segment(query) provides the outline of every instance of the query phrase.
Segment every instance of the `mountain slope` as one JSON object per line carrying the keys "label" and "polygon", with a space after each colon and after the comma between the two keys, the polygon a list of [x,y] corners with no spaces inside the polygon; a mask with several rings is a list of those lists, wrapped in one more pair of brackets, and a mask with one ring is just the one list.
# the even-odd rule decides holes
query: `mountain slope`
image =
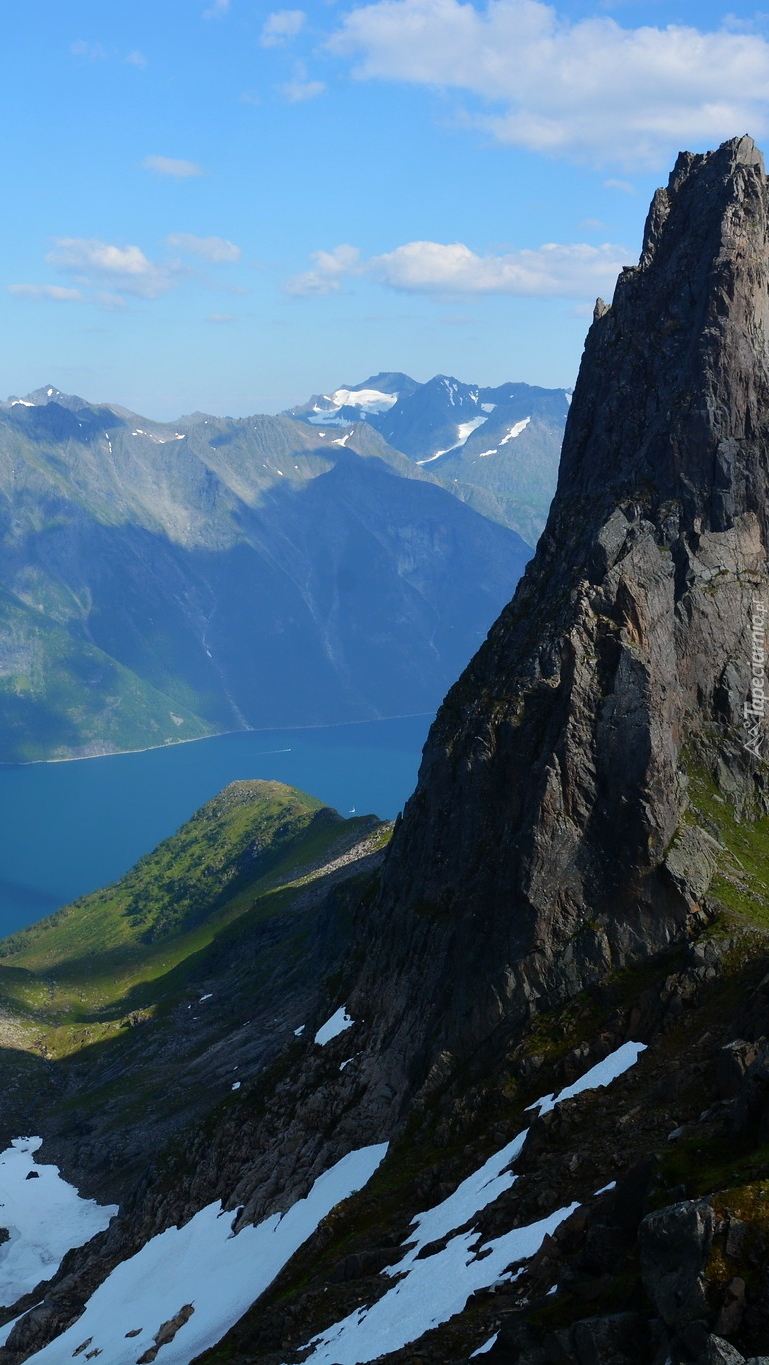
{"label": "mountain slope", "polygon": [[469,650],[476,646],[521,572],[530,551],[520,538],[462,507],[365,424],[340,436],[284,418],[205,419],[167,426],[46,390],[0,409],[0,583],[6,642],[0,656],[0,712],[8,721],[0,760],[58,757],[158,744],[224,730],[329,723],[432,710]]}
{"label": "mountain slope", "polygon": [[243,1083],[272,1060],[316,1006],[326,975],[335,969],[346,942],[345,881],[370,876],[391,829],[371,815],[345,819],[316,799],[278,782],[242,781],[230,785],[116,884],[80,900],[0,943],[0,1069],[4,1082],[3,1136],[10,1141],[15,1126],[39,1122],[64,1158],[77,1161],[89,1190],[123,1196],[145,1166],[148,1150],[228,1097],[237,1071]]}
{"label": "mountain slope", "polygon": [[[769,1351],[766,1184],[769,1179],[769,997],[767,764],[762,752],[763,628],[767,582],[769,183],[752,141],[740,138],[703,157],[684,153],[651,208],[640,266],[621,275],[610,310],[598,305],[568,421],[557,494],[536,556],[514,598],[442,706],[427,742],[418,787],[397,826],[380,876],[347,888],[343,905],[316,903],[315,936],[303,978],[317,982],[317,953],[333,964],[313,996],[305,1030],[285,1041],[293,988],[272,1026],[266,1011],[251,1035],[271,1060],[199,1124],[179,1133],[134,1185],[109,1230],[69,1256],[57,1277],[7,1314],[28,1310],[10,1333],[2,1365],[16,1365],[39,1348],[97,1349],[128,1365],[127,1338],[111,1339],[93,1291],[123,1263],[137,1279],[163,1233],[215,1219],[260,1297],[235,1327],[222,1317],[201,1359],[233,1365],[462,1362],[483,1347],[494,1365],[736,1365]],[[189,1365],[184,1336],[192,1308],[210,1322],[211,1300],[199,1279],[180,1304],[185,1281],[168,1280],[166,1297],[136,1299],[137,1334],[175,1329],[158,1358]],[[248,1259],[250,1247],[316,1205],[319,1182],[369,1157],[368,1182],[316,1220],[287,1260]],[[109,1143],[109,1119],[95,1114],[85,1159],[58,1108],[50,1144],[83,1179]],[[62,1072],[43,1076],[36,1116],[42,1123]],[[136,1053],[116,1081],[126,1091],[143,1073]],[[84,1056],[80,1085],[95,1074]]]}

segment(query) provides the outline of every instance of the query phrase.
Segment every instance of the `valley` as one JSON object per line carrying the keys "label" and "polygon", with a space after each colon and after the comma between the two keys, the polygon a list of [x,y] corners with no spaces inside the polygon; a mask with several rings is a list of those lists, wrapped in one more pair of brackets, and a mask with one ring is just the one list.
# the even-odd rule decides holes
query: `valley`
{"label": "valley", "polygon": [[[436,441],[455,437],[469,406],[476,411],[485,391],[442,379],[420,386],[408,380],[404,397],[389,406],[387,440],[364,405],[331,406],[333,420],[319,427],[315,411],[277,417],[217,418],[197,413],[167,425],[44,387],[0,407],[0,762],[26,762],[147,748],[234,730],[317,726],[431,712],[511,594],[532,552],[554,485],[566,403],[563,393],[510,385],[490,403],[485,425],[516,434],[489,462],[473,455],[476,430],[458,445],[445,468],[432,454]],[[512,421],[527,407],[529,424]],[[389,439],[409,447],[405,455]]]}

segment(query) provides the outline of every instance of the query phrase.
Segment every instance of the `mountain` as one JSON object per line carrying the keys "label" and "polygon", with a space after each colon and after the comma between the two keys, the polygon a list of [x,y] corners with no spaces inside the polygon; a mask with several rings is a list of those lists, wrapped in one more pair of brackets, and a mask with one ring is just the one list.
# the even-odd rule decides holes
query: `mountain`
{"label": "mountain", "polygon": [[571,394],[513,382],[490,389],[466,384],[442,374],[421,385],[403,374],[375,375],[360,385],[340,387],[329,395],[315,395],[307,404],[291,409],[288,414],[314,425],[346,427],[349,423],[367,421],[394,447],[431,472],[450,492],[491,518],[513,528],[534,545],[543,529],[556,481],[560,449]]}
{"label": "mountain", "polygon": [[[6,943],[0,973],[6,1178],[9,1264],[27,1266],[7,1292],[0,1365],[102,1357],[113,1365],[220,1365],[446,1364],[485,1354],[494,1365],[758,1365],[769,1351],[769,1146],[769,792],[764,725],[769,417],[769,183],[753,141],[741,137],[706,155],[683,154],[651,205],[640,264],[621,273],[610,308],[598,301],[568,419],[556,496],[538,550],[513,598],[442,705],[427,741],[417,790],[391,833],[374,821],[355,828],[301,794],[272,784],[227,792],[123,882]],[[31,1253],[34,1202],[54,1179],[20,1131],[40,1130],[43,1155],[100,1202],[101,1231],[41,1268]],[[104,926],[106,951],[92,963],[93,934]]]}
{"label": "mountain", "polygon": [[353,423],[371,419],[389,411],[418,390],[420,386],[407,375],[397,372],[381,372],[361,384],[340,386],[329,395],[321,394],[313,395],[307,403],[290,408],[284,415],[295,417],[317,427],[333,426],[345,427]]}
{"label": "mountain", "polygon": [[161,744],[226,730],[330,723],[431,711],[504,602],[531,552],[522,539],[459,503],[366,424],[324,431],[287,418],[218,419],[197,414],[173,424],[156,423],[121,409],[97,406],[49,387],[0,408],[0,761],[71,756]]}

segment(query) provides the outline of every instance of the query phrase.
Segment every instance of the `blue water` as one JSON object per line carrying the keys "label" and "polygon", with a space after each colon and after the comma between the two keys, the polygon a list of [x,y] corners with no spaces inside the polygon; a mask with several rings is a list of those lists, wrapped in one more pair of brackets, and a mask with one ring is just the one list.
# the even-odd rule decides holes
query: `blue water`
{"label": "blue water", "polygon": [[278,779],[322,799],[345,815],[373,813],[385,818],[395,817],[414,787],[422,748],[432,717],[422,716],[324,728],[240,733],[143,752],[70,762],[20,766],[0,765],[0,937],[38,919],[79,896],[115,880],[191,816],[193,812],[233,780],[251,778]]}

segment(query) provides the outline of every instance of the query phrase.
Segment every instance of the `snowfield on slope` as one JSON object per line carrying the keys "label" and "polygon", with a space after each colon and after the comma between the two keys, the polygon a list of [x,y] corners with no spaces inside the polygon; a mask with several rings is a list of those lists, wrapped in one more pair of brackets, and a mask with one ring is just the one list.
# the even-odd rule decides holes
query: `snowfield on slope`
{"label": "snowfield on slope", "polygon": [[63,1365],[88,1341],[87,1353],[101,1353],[108,1365],[133,1365],[152,1345],[160,1327],[190,1305],[193,1310],[168,1344],[162,1346],[159,1357],[163,1365],[186,1365],[201,1352],[216,1344],[261,1294],[334,1206],[366,1184],[385,1156],[387,1143],[352,1151],[316,1180],[311,1191],[284,1214],[275,1214],[258,1225],[244,1227],[235,1236],[231,1229],[236,1214],[223,1212],[218,1202],[199,1211],[183,1228],[169,1228],[146,1243],[139,1252],[116,1267],[89,1300],[81,1317],[66,1331],[29,1359],[29,1365]]}
{"label": "snowfield on slope", "polygon": [[[351,1152],[316,1180],[308,1195],[288,1210],[232,1234],[233,1215],[214,1202],[197,1213],[183,1228],[169,1228],[115,1268],[89,1300],[81,1317],[65,1332],[29,1359],[31,1365],[59,1365],[73,1355],[99,1351],[110,1365],[131,1365],[154,1344],[160,1326],[179,1316],[174,1339],[160,1348],[161,1365],[184,1365],[218,1342],[255,1302],[333,1207],[366,1184],[386,1155],[387,1142]],[[535,1255],[545,1237],[578,1207],[575,1203],[486,1242],[471,1221],[517,1181],[513,1168],[527,1135],[525,1129],[461,1182],[450,1196],[414,1217],[400,1260],[382,1273],[392,1282],[378,1301],[358,1308],[307,1343],[307,1365],[362,1365],[381,1354],[399,1349],[462,1311],[472,1293],[518,1274],[509,1268]],[[610,1083],[636,1064],[645,1044],[626,1043],[556,1095],[545,1096],[529,1108],[544,1112],[574,1095]],[[71,1192],[81,1242],[106,1225],[112,1210],[91,1206],[95,1226],[88,1231],[77,1193],[60,1181],[55,1168],[40,1167]],[[26,1180],[32,1140],[19,1138],[9,1154],[19,1167],[8,1187],[43,1186],[43,1180]],[[319,1031],[321,1045],[352,1024],[343,1005]],[[38,1203],[37,1225],[48,1227],[48,1204]],[[447,1242],[432,1255],[425,1253],[431,1244]],[[18,1292],[25,1292],[40,1278],[38,1274]]]}
{"label": "snowfield on slope", "polygon": [[66,1252],[89,1241],[93,1236],[107,1228],[118,1206],[100,1206],[94,1201],[81,1198],[74,1186],[62,1179],[56,1165],[37,1165],[33,1156],[43,1143],[40,1137],[19,1137],[0,1156],[0,1225],[8,1230],[10,1237],[0,1248],[0,1304],[10,1306],[40,1282],[53,1276]]}
{"label": "snowfield on slope", "polygon": [[356,1021],[347,1013],[346,1006],[340,1006],[335,1012],[317,1031],[314,1038],[316,1044],[323,1046],[352,1026]]}
{"label": "snowfield on slope", "polygon": [[[458,1231],[514,1184],[517,1178],[510,1168],[521,1152],[528,1130],[524,1130],[464,1180],[448,1198],[414,1217],[402,1259],[382,1272],[397,1282],[369,1307],[360,1307],[306,1344],[311,1350],[304,1365],[362,1365],[382,1355],[402,1348],[462,1311],[472,1293],[517,1276],[507,1268],[536,1254],[546,1236],[580,1206],[571,1204],[530,1225],[519,1227],[487,1243],[476,1230]],[[631,1068],[645,1049],[645,1044],[626,1043],[556,1095],[545,1096],[528,1108],[545,1112],[571,1096],[608,1084]],[[442,1249],[428,1256],[423,1253],[428,1246],[445,1238],[452,1232],[457,1232]]]}
{"label": "snowfield on slope", "polygon": [[605,1087],[635,1064],[646,1047],[643,1043],[627,1042],[606,1057],[585,1073],[573,1083],[555,1094],[550,1094],[529,1105],[527,1110],[536,1110],[540,1116],[550,1112],[556,1105],[589,1089]]}

